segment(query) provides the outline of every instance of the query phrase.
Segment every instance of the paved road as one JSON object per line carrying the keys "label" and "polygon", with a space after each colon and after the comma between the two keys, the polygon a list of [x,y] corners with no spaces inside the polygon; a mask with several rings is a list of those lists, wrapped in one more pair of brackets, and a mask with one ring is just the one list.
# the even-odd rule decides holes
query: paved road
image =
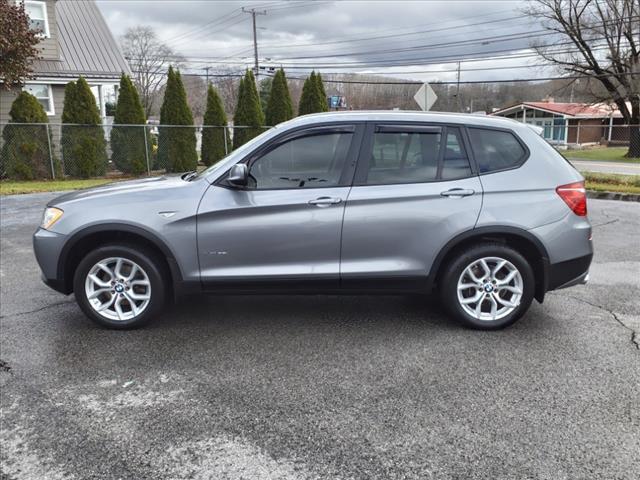
{"label": "paved road", "polygon": [[608,173],[612,173],[628,175],[640,175],[640,164],[635,164],[619,162],[603,162],[587,160],[574,159],[570,159],[570,161],[579,171],[586,171]]}
{"label": "paved road", "polygon": [[0,198],[2,206],[0,356],[5,363],[0,376],[2,414],[0,456],[3,479],[171,478],[254,479],[515,479],[636,479],[640,471],[640,351],[631,329],[640,330],[640,204],[592,200],[590,205],[597,251],[590,285],[550,294],[543,305],[536,304],[518,324],[504,331],[487,333],[465,330],[449,323],[430,300],[401,297],[221,297],[196,299],[168,310],[160,320],[145,330],[123,332],[103,330],[88,323],[74,303],[42,286],[29,239],[48,195]]}

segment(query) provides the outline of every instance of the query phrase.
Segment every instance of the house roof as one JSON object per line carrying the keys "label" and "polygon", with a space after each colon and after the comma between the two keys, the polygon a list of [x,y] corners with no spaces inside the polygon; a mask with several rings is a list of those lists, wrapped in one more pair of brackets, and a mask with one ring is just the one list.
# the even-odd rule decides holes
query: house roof
{"label": "house roof", "polygon": [[607,118],[611,116],[617,117],[621,116],[617,108],[601,103],[597,104],[577,103],[559,103],[542,101],[544,102],[524,102],[504,108],[492,113],[491,115],[504,115],[523,108],[529,108],[562,115],[573,118]]}
{"label": "house roof", "polygon": [[55,3],[56,17],[59,33],[60,60],[35,60],[34,65],[34,73],[40,77],[55,77],[76,78],[80,75],[91,78],[119,78],[122,72],[130,73],[129,67],[102,15],[93,0],[60,0]]}

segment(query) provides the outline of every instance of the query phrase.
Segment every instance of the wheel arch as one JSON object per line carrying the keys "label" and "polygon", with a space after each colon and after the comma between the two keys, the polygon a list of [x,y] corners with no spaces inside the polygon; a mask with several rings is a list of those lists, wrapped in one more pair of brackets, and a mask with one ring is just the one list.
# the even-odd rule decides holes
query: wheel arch
{"label": "wheel arch", "polygon": [[154,252],[159,259],[163,261],[169,278],[166,286],[175,291],[176,285],[183,280],[180,269],[173,253],[166,243],[155,234],[144,228],[133,225],[121,223],[105,223],[84,228],[71,236],[61,251],[58,262],[57,269],[58,278],[62,280],[65,292],[68,294],[73,292],[73,276],[82,258],[92,250],[103,245],[114,243],[122,243],[139,246]]}
{"label": "wheel arch", "polygon": [[502,243],[514,249],[524,256],[533,268],[536,285],[534,298],[542,303],[548,287],[549,267],[549,258],[547,250],[540,240],[528,231],[520,228],[508,226],[487,226],[464,232],[447,242],[436,257],[431,268],[432,287],[437,287],[446,266],[457,253],[465,248],[479,243],[492,242]]}

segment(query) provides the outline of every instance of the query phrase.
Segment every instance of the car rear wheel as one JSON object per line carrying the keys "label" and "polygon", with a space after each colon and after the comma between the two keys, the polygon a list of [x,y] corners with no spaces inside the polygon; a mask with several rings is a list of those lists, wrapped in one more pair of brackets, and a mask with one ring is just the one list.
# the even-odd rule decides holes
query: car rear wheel
{"label": "car rear wheel", "polygon": [[525,258],[515,250],[500,244],[483,244],[465,250],[448,264],[441,286],[441,297],[444,306],[452,316],[469,327],[488,330],[503,328],[515,322],[527,311],[533,299],[535,287],[534,275],[531,267]]}
{"label": "car rear wheel", "polygon": [[114,245],[101,247],[91,252],[83,258],[75,272],[74,281],[74,291],[77,302],[85,314],[91,319],[103,326],[120,329],[140,327],[154,317],[162,307],[165,293],[161,264],[154,255],[136,247],[123,245]]}

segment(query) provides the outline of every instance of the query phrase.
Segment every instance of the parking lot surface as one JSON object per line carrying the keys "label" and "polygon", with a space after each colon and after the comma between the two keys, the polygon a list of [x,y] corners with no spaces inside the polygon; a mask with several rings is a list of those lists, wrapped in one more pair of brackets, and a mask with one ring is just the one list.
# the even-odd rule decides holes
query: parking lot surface
{"label": "parking lot surface", "polygon": [[1,479],[169,478],[222,479],[522,479],[637,479],[640,475],[640,273],[640,204],[590,199],[596,252],[589,285],[551,293],[512,328],[494,333],[462,329],[445,318],[433,300],[426,298],[358,296],[195,297],[168,309],[159,320],[141,331],[108,331],[86,321],[73,299],[48,290],[40,281],[30,239],[50,194],[1,197],[0,305]]}

